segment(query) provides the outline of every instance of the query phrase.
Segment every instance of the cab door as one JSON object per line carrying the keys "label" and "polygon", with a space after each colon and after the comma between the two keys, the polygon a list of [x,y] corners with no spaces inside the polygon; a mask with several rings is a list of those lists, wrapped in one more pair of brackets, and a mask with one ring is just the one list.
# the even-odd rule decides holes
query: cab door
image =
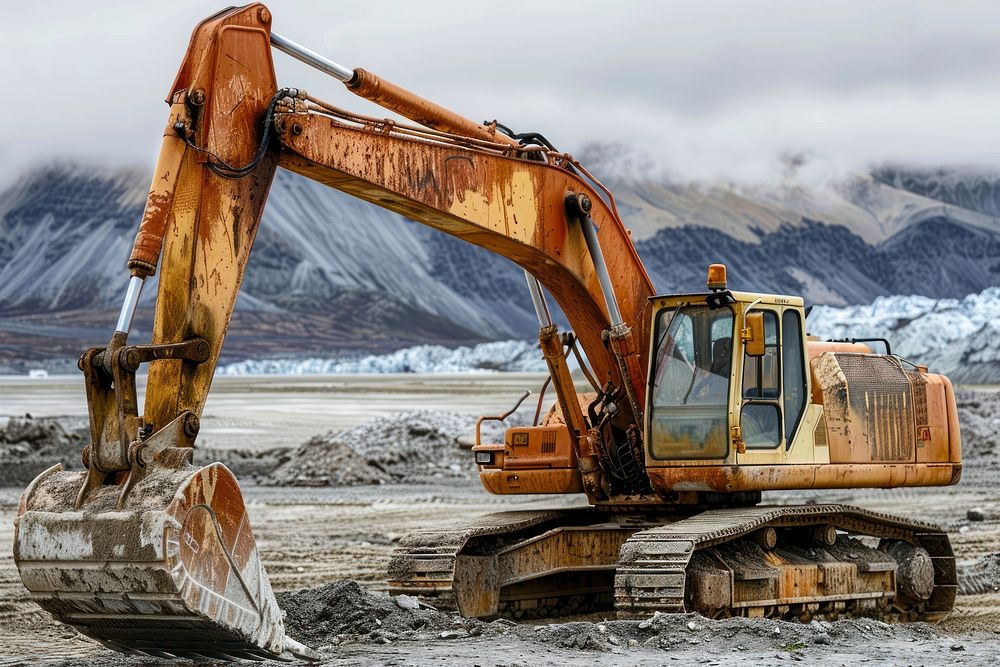
{"label": "cab door", "polygon": [[737,455],[737,463],[750,465],[785,463],[804,411],[807,393],[801,317],[797,308],[754,308],[763,315],[764,343],[764,355],[757,357],[749,356],[744,345],[741,370],[740,408],[738,414],[738,425],[745,450]]}

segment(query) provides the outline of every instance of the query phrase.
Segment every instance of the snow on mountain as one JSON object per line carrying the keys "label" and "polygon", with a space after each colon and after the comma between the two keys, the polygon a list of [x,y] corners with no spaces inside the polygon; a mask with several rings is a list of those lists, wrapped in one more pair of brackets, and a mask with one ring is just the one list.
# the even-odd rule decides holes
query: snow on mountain
{"label": "snow on mountain", "polygon": [[1000,175],[989,169],[963,168],[923,170],[888,167],[865,173],[808,180],[791,177],[786,181],[766,184],[690,183],[651,175],[642,161],[611,146],[595,145],[580,156],[615,194],[618,208],[660,293],[695,290],[703,285],[705,266],[720,261],[728,265],[731,285],[743,290],[802,295],[810,303],[839,306],[869,303],[877,297],[898,294],[916,294],[937,298],[958,298],[1000,283]]}
{"label": "snow on mountain", "polygon": [[336,359],[311,358],[300,360],[279,359],[261,360],[249,360],[220,366],[216,372],[221,375],[308,375],[349,374],[416,373],[459,373],[504,371],[543,372],[546,368],[537,344],[514,340],[478,344],[472,347],[460,347],[451,349],[436,345],[423,345],[406,348],[386,355],[370,355],[356,358]]}
{"label": "snow on mountain", "polygon": [[793,176],[784,181],[759,184],[684,182],[657,173],[655,167],[617,145],[593,144],[581,152],[580,159],[614,191],[621,214],[638,242],[651,238],[663,229],[700,228],[720,231],[737,240],[750,243],[766,243],[766,237],[788,226],[798,227],[814,220],[841,227],[867,245],[878,245],[908,227],[929,219],[947,219],[963,225],[997,231],[1000,214],[1000,175],[988,169],[962,168],[924,170],[885,166],[870,173],[841,174],[801,180]]}
{"label": "snow on mountain", "polygon": [[[317,300],[329,300],[348,292],[386,295],[429,317],[460,323],[468,329],[485,331],[486,336],[507,337],[523,332],[524,318],[497,316],[489,298],[476,306],[435,275],[438,261],[462,241],[451,239],[436,248],[438,256],[430,256],[423,228],[395,214],[286,171],[278,171],[269,197],[238,303],[239,310],[274,312],[316,307]],[[101,170],[77,164],[58,164],[31,173],[0,195],[0,312],[49,312],[83,307],[118,306],[127,282],[125,264],[145,200],[147,176],[136,170]],[[151,286],[144,290],[144,303],[150,303],[156,290]],[[521,294],[524,312],[531,306],[526,295]]]}
{"label": "snow on mountain", "polygon": [[[880,297],[869,305],[842,307],[815,306],[808,317],[808,331],[822,340],[875,337],[888,339],[893,353],[911,362],[929,365],[932,371],[947,375],[957,382],[998,382],[1000,374],[1000,287],[993,287],[961,299],[935,299],[919,296]],[[536,344],[517,340],[510,340],[451,349],[436,345],[422,345],[402,349],[390,354],[331,359],[324,358],[249,360],[220,366],[218,373],[225,375],[283,374],[292,375],[368,373],[457,373],[491,371],[525,371],[544,372],[546,368]],[[882,352],[880,343],[871,343],[875,351]]]}
{"label": "snow on mountain", "polygon": [[123,271],[131,246],[129,231],[133,235],[144,205],[148,178],[134,170],[89,170],[81,166],[61,165],[39,170],[24,177],[0,195],[0,311],[52,312],[73,305],[92,305],[118,299],[124,292],[124,282],[113,279]]}
{"label": "snow on mountain", "polygon": [[348,289],[389,294],[430,315],[464,323],[470,328],[508,336],[515,333],[491,315],[489,310],[474,308],[450,287],[443,285],[434,274],[434,264],[420,235],[421,228],[395,214],[286,171],[279,171],[268,200],[245,284],[248,293],[265,301],[289,305],[300,299],[325,299]]}
{"label": "snow on mountain", "polygon": [[[998,382],[1000,376],[1000,287],[991,287],[977,294],[972,294],[960,299],[935,299],[919,296],[903,296],[881,297],[869,305],[840,308],[816,306],[810,314],[807,324],[808,331],[822,339],[881,337],[888,339],[894,353],[914,363],[927,364],[933,372],[940,372],[959,382]],[[873,343],[872,347],[881,352],[879,343]]]}
{"label": "snow on mountain", "polygon": [[[720,260],[729,266],[730,284],[737,289],[804,296],[809,303],[837,306],[864,304],[891,294],[914,294],[935,299],[955,299],[1000,284],[1000,176],[987,170],[882,170],[840,181],[811,186],[795,181],[769,187],[673,182],[634,154],[599,145],[580,156],[614,190],[619,207],[658,293],[702,290],[706,265]],[[531,339],[537,327],[520,269],[510,261],[296,175],[279,170],[269,198],[223,352],[224,360],[287,358],[342,358],[348,354],[380,354],[417,345],[474,345],[488,340]],[[114,170],[86,165],[53,164],[25,175],[0,194],[0,372],[43,360],[73,360],[85,347],[105,343],[128,281],[124,266],[142,209],[148,176],[139,170]],[[145,289],[137,320],[136,341],[149,331],[155,285]]]}

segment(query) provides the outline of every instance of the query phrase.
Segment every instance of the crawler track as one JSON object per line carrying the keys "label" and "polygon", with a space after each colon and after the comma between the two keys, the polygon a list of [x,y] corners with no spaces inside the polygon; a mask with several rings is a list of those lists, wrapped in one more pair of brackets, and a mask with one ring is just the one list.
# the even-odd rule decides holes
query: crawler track
{"label": "crawler track", "polygon": [[404,538],[389,564],[389,589],[392,594],[404,593],[420,597],[440,608],[457,608],[465,616],[491,617],[499,615],[524,616],[543,616],[584,610],[596,604],[610,606],[614,571],[621,545],[635,531],[655,524],[634,525],[609,521],[609,516],[587,507],[575,510],[508,512],[491,514],[464,525],[418,532]]}
{"label": "crawler track", "polygon": [[[608,514],[591,509],[497,513],[448,529],[422,531],[405,537],[390,562],[389,591],[419,596],[438,607],[457,607],[465,616],[561,615],[614,604],[621,617],[647,616],[655,611],[675,612],[698,611],[710,616],[744,615],[808,619],[815,616],[833,618],[842,614],[874,616],[892,620],[940,621],[952,608],[958,590],[954,558],[947,535],[933,525],[843,505],[814,505],[793,507],[759,507],[708,510],[692,515],[661,516]],[[912,568],[899,553],[912,555],[923,567],[925,590],[912,593]],[[765,529],[773,531],[777,544],[760,546],[759,534]],[[819,544],[811,538],[819,529],[829,542]]]}
{"label": "crawler track", "polygon": [[[832,548],[811,550],[811,560],[800,550],[776,549],[777,557],[767,553],[757,567],[722,562],[719,572],[732,572],[729,605],[719,615],[774,616],[860,614],[896,620],[939,621],[952,609],[957,592],[955,560],[947,535],[934,525],[844,505],[816,505],[793,507],[763,507],[711,510],[680,521],[635,533],[624,546],[615,581],[615,604],[621,616],[643,616],[655,611],[679,612],[705,608],[697,590],[693,590],[692,562],[698,553],[718,557],[713,549],[743,541],[746,545],[756,532],[766,527],[783,530],[832,525],[842,533]],[[933,588],[924,600],[906,600],[886,585],[887,574],[896,562],[877,552],[869,558],[851,558],[847,535],[902,541],[926,550],[933,565]]]}

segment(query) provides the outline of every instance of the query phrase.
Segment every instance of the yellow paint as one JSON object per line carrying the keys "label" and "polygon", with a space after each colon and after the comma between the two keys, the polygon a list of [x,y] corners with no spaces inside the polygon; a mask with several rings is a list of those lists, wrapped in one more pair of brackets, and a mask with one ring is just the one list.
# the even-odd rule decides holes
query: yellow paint
{"label": "yellow paint", "polygon": [[[723,459],[665,461],[654,459],[647,453],[646,464],[649,468],[693,467],[727,465],[771,465],[829,463],[829,450],[825,447],[816,447],[814,441],[814,427],[824,412],[822,406],[808,403],[796,433],[790,434],[785,427],[785,438],[792,438],[791,446],[787,448],[785,442],[772,449],[748,449],[742,454],[737,453],[735,443],[731,441],[727,457]],[[776,295],[764,295],[755,293],[733,292],[737,302],[733,307],[738,322],[742,321],[747,308],[756,301],[755,309],[764,306],[775,311],[780,326],[784,310],[797,310],[803,322],[802,298]],[[735,362],[731,368],[729,394],[729,425],[731,434],[733,426],[739,426],[739,418],[743,405],[743,360],[745,344],[738,336],[734,336],[733,354]],[[663,307],[704,303],[704,294],[654,298],[652,311],[653,315]],[[811,396],[811,374],[806,372],[805,396]],[[650,349],[649,359],[655,359],[655,350]],[[647,430],[647,437],[652,437],[651,431]]]}
{"label": "yellow paint", "polygon": [[505,235],[525,243],[531,242],[538,224],[538,213],[535,197],[535,187],[531,175],[527,171],[515,168],[509,183],[493,182],[490,188],[467,189],[453,200],[448,209],[448,213],[457,217],[475,222],[486,228]]}

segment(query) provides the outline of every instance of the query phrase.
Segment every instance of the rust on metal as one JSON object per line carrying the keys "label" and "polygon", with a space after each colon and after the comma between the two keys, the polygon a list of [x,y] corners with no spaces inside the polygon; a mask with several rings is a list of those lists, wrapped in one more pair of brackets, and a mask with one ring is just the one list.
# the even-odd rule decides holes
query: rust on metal
{"label": "rust on metal", "polygon": [[442,131],[507,145],[513,147],[520,146],[516,140],[496,131],[496,123],[489,126],[478,124],[378,76],[361,68],[356,68],[352,80],[346,84],[349,90],[361,97],[425,126]]}
{"label": "rust on metal", "polygon": [[14,556],[22,581],[38,603],[58,619],[115,649],[186,657],[213,655],[261,659],[291,653],[311,655],[309,650],[285,636],[281,613],[264,572],[238,485],[230,472],[219,463],[198,469],[185,463],[175,466],[159,465],[138,483],[125,507],[117,507],[118,488],[113,484],[96,488],[78,512],[66,512],[84,473],[53,469],[41,475],[22,497],[16,522]]}
{"label": "rust on metal", "polygon": [[155,169],[138,231],[136,235],[128,265],[133,274],[144,278],[154,274],[158,263],[167,226],[167,221],[185,148],[184,139],[177,134],[175,128],[177,124],[190,125],[191,119],[181,91],[178,96],[183,99],[172,105],[164,135],[159,158]]}
{"label": "rust on metal", "polygon": [[822,402],[831,463],[907,462],[914,463],[959,463],[961,458],[953,459],[951,416],[947,379],[942,376],[906,370],[897,358],[885,355],[829,351],[813,356],[811,363],[814,392]]}
{"label": "rust on metal", "polygon": [[[615,580],[616,605],[620,617],[643,617],[655,610],[675,612],[699,611],[709,616],[730,615],[785,617],[794,614],[807,621],[812,615],[866,614],[892,620],[938,621],[952,608],[957,590],[954,556],[946,534],[935,526],[850,506],[834,505],[709,510],[673,523],[634,533],[623,546]],[[916,580],[891,556],[895,551],[910,554],[919,549],[929,559],[932,581],[927,585],[925,571],[916,572]],[[834,545],[820,545],[803,538],[831,524],[839,531]],[[776,528],[779,533],[774,550],[761,549],[754,535],[763,528]],[[856,540],[855,536],[877,537],[889,548],[876,550]],[[908,599],[896,592],[919,587],[922,594]],[[903,542],[909,547],[893,550],[892,544]],[[897,571],[905,582],[897,587]]]}
{"label": "rust on metal", "polygon": [[[205,167],[212,158],[185,145],[165,228],[152,343],[175,343],[195,337],[203,338],[209,345],[208,360],[198,365],[165,359],[150,362],[148,385],[162,387],[163,391],[147,392],[144,421],[158,429],[186,410],[200,416],[202,410],[276,166],[276,151],[269,149],[251,173],[242,179],[225,179]],[[206,97],[194,120],[192,143],[210,150],[230,165],[248,165],[263,140],[260,119],[276,90],[269,44],[269,24],[261,20],[263,5],[251,5],[215,16],[198,26],[170,94],[170,99],[182,91],[200,89]]]}
{"label": "rust on metal", "polygon": [[[285,148],[280,158],[283,167],[507,257],[533,274],[555,298],[571,323],[599,379],[619,377],[617,366],[600,336],[610,325],[598,279],[578,225],[568,225],[563,207],[566,192],[593,191],[582,179],[553,165],[480,152],[466,146],[424,142],[393,134],[373,133],[316,113],[289,113],[306,128],[301,135],[283,134],[279,137]],[[648,333],[647,300],[654,292],[623,223],[595,193],[592,216],[599,227],[598,235],[626,324],[644,341]],[[629,380],[640,388],[646,380],[643,371]],[[644,368],[645,351],[638,356]]]}
{"label": "rust on metal", "polygon": [[845,488],[892,488],[906,486],[937,486],[948,485],[956,470],[961,471],[961,464],[950,463],[936,464],[894,463],[822,463],[824,464],[739,465],[652,467],[647,469],[654,487],[663,491],[711,491],[724,492],[781,489]]}
{"label": "rust on metal", "polygon": [[[265,575],[235,479],[220,463],[197,469],[189,464],[204,402],[277,161],[276,149],[267,150],[246,178],[226,180],[208,168],[214,160],[242,166],[253,159],[263,138],[258,120],[276,91],[268,43],[270,14],[260,4],[223,11],[197,26],[169,99],[171,108],[158,163],[129,266],[135,276],[146,277],[159,269],[159,289],[151,344],[129,347],[124,332],[117,332],[107,348],[90,350],[80,359],[87,389],[92,443],[86,448],[84,473],[47,470],[24,493],[16,525],[15,559],[23,581],[39,603],[59,619],[114,648],[157,655],[264,658],[290,654],[309,655],[311,651],[285,636],[280,612]],[[141,415],[136,397],[135,371],[149,362],[146,404]],[[188,105],[185,90],[198,92]]]}
{"label": "rust on metal", "polygon": [[457,607],[464,615],[485,616],[536,609],[543,600],[581,597],[610,599],[614,567],[622,544],[633,532],[652,525],[641,520],[621,524],[609,521],[609,515],[587,508],[556,511],[521,511],[490,514],[467,523],[413,532],[402,539],[389,565],[389,590],[393,595],[402,593],[424,597],[437,607]]}

